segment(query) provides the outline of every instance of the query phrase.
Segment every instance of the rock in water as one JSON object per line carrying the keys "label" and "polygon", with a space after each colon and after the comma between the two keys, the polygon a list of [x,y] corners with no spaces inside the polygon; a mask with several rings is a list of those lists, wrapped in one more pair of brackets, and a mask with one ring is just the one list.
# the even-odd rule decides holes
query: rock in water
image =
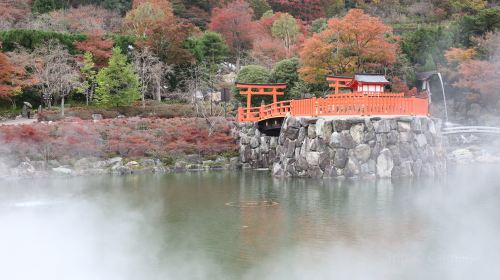
{"label": "rock in water", "polygon": [[55,168],[52,168],[52,172],[53,171],[57,173],[69,175],[72,174],[73,171],[71,169],[63,167],[59,167]]}

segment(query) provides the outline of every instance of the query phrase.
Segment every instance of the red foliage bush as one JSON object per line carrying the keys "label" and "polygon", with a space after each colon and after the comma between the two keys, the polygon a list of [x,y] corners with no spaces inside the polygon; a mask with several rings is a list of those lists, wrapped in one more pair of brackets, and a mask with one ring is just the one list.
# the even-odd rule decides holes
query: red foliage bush
{"label": "red foliage bush", "polygon": [[105,157],[118,155],[125,157],[160,157],[171,155],[198,153],[202,155],[208,155],[237,150],[234,139],[230,135],[230,128],[226,119],[213,119],[214,125],[211,134],[206,120],[199,118],[178,118],[168,119],[146,118],[113,119],[94,122],[71,118],[63,121],[49,124],[43,123],[37,123],[30,125],[8,126],[0,126],[0,152],[14,154],[19,157],[26,157],[34,159],[56,159],[65,157],[78,158],[90,156]]}

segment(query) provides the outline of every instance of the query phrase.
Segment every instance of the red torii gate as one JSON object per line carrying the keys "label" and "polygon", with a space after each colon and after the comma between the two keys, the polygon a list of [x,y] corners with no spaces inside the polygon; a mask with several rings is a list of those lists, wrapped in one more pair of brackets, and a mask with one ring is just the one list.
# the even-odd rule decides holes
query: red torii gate
{"label": "red torii gate", "polygon": [[267,84],[261,83],[236,83],[236,86],[239,90],[241,95],[247,95],[247,108],[251,108],[251,95],[273,95],[273,103],[277,103],[277,95],[284,95],[284,91],[277,91],[279,90],[283,90],[288,86],[284,83],[271,83]]}
{"label": "red torii gate", "polygon": [[334,94],[339,94],[341,88],[350,88],[353,80],[353,77],[341,76],[329,76],[326,78],[329,84],[329,87],[333,89],[334,90]]}

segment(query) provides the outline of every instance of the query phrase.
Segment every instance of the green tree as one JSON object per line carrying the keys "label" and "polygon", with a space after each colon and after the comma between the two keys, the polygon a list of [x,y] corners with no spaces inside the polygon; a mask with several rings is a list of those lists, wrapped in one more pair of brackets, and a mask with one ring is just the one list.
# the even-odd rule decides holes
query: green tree
{"label": "green tree", "polygon": [[272,11],[272,8],[271,7],[266,0],[249,0],[250,6],[254,12],[254,18],[256,19],[260,19],[266,12],[271,11]]}
{"label": "green tree", "polygon": [[66,47],[71,54],[77,53],[78,51],[75,47],[75,43],[83,41],[87,39],[87,36],[82,34],[71,34],[63,32],[57,32],[40,30],[30,29],[11,29],[9,30],[0,30],[0,40],[2,43],[2,49],[5,51],[13,51],[19,46],[23,47],[32,51],[33,50],[38,47],[46,45],[46,42],[50,40],[55,40]]}
{"label": "green tree", "polygon": [[205,31],[201,36],[197,37],[192,37],[187,40],[185,44],[185,48],[189,49],[198,62],[207,62],[210,64],[218,64],[224,61],[228,54],[229,50],[221,34],[215,32],[209,31]]}
{"label": "green tree", "polygon": [[102,2],[100,5],[105,8],[111,10],[117,10],[123,15],[129,10],[131,9],[132,5],[132,0],[102,0]]}
{"label": "green tree", "polygon": [[80,87],[79,86],[78,91],[84,94],[86,98],[86,105],[88,106],[90,101],[92,100],[96,84],[96,74],[97,74],[95,66],[93,59],[92,53],[86,51],[83,58],[83,64],[80,69],[81,74],[84,80]]}
{"label": "green tree", "polygon": [[270,81],[274,83],[286,83],[287,87],[285,91],[285,95],[287,99],[291,97],[290,92],[291,90],[299,80],[298,67],[299,69],[299,59],[294,57],[295,58],[286,59],[281,61],[277,63],[271,72]]}
{"label": "green tree", "polygon": [[[257,65],[249,65],[241,68],[241,69],[236,78],[236,83],[268,83],[270,79],[270,72],[265,68],[261,66]],[[253,106],[260,105],[263,99],[267,103],[271,103],[271,98],[268,96],[256,96],[251,98]],[[238,93],[240,92],[233,87],[233,92],[235,95],[236,99],[244,103],[247,97]]]}
{"label": "green tree", "polygon": [[473,37],[481,36],[489,32],[493,32],[500,29],[500,7],[496,7],[494,8],[486,9],[479,11],[476,15],[466,16],[461,17],[458,23],[458,30],[457,35],[458,43],[463,45],[469,47],[473,46]]}
{"label": "green tree", "polygon": [[450,3],[454,10],[458,12],[463,12],[461,11],[468,12],[475,12],[483,9],[486,7],[487,1],[481,0],[450,0]]}
{"label": "green tree", "polygon": [[113,48],[113,53],[109,61],[108,67],[101,69],[97,75],[96,100],[98,104],[108,106],[128,106],[140,98],[139,83],[139,79],[137,75],[134,71],[132,65],[128,63],[126,57],[118,47]]}
{"label": "green tree", "polygon": [[61,0],[35,0],[32,7],[33,13],[37,14],[41,14],[49,12],[55,10],[61,9],[66,7],[65,2]]}
{"label": "green tree", "polygon": [[344,10],[346,7],[346,2],[348,1],[340,0],[330,0],[326,8],[326,16],[329,17],[335,16],[341,14]]}
{"label": "green tree", "polygon": [[434,63],[440,64],[445,62],[444,57],[444,52],[448,49],[453,46],[453,33],[449,30],[442,27],[436,28],[421,28],[414,32],[409,32],[404,35],[401,44],[402,51],[410,60],[412,64],[424,65],[428,61],[430,55]]}
{"label": "green tree", "polygon": [[280,16],[273,24],[271,28],[272,33],[274,37],[281,39],[284,43],[285,47],[287,51],[287,56],[291,55],[290,54],[290,50],[299,32],[299,27],[297,23],[295,18],[289,14],[285,13]]}
{"label": "green tree", "polygon": [[327,19],[325,18],[318,18],[312,22],[310,27],[309,30],[312,33],[319,33],[326,29],[328,25],[327,23]]}

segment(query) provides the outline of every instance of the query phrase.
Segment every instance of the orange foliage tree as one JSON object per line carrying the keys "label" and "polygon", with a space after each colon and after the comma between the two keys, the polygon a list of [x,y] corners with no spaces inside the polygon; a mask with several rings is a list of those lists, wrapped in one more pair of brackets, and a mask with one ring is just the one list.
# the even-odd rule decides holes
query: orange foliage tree
{"label": "orange foliage tree", "polygon": [[326,75],[331,73],[340,74],[351,74],[358,71],[380,71],[384,66],[388,66],[396,62],[396,57],[398,46],[393,37],[392,28],[384,24],[378,17],[374,17],[366,14],[361,9],[352,9],[342,18],[333,18],[328,21],[328,27],[323,31],[314,35],[305,41],[304,46],[300,53],[302,65],[299,71],[304,80],[311,83],[316,83],[323,82]]}
{"label": "orange foliage tree", "polygon": [[248,3],[243,0],[237,0],[230,3],[226,6],[222,8],[215,8],[212,13],[209,26],[210,30],[215,31],[222,34],[227,44],[230,48],[235,57],[236,63],[236,69],[239,70],[241,58],[244,51],[250,49],[252,45],[252,39],[253,21],[252,23],[253,12]]}
{"label": "orange foliage tree", "polygon": [[465,49],[455,48],[450,48],[450,49],[446,51],[444,56],[449,63],[453,64],[457,64],[471,59],[475,56],[477,52],[474,48]]}
{"label": "orange foliage tree", "polygon": [[184,20],[178,18],[174,15],[171,3],[166,0],[133,0],[133,10],[129,11],[124,20],[124,29],[133,34],[137,37],[139,46],[148,46],[152,50],[165,62],[175,64],[179,64],[192,59],[191,53],[182,47],[184,42],[195,29],[193,25]]}
{"label": "orange foliage tree", "polygon": [[453,85],[464,88],[468,88],[476,92],[479,92],[485,100],[487,102],[500,100],[500,96],[498,90],[500,87],[500,77],[498,73],[500,73],[500,62],[475,60],[468,60],[458,65],[459,81]]}
{"label": "orange foliage tree", "polygon": [[27,86],[33,83],[32,77],[30,76],[22,65],[19,65],[14,62],[4,53],[0,51],[0,99],[4,99],[13,102],[13,106],[15,106],[12,98],[22,87]]}

